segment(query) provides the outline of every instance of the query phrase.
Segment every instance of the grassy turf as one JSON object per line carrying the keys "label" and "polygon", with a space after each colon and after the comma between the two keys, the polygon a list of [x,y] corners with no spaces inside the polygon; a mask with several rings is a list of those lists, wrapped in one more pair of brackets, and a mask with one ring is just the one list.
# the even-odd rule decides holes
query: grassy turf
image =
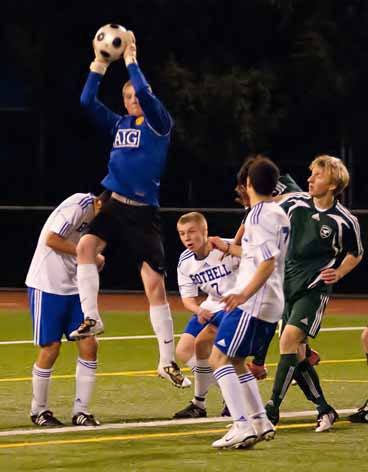
{"label": "grassy turf", "polygon": [[[223,434],[224,423],[214,424],[123,430],[106,430],[93,432],[7,437],[0,437],[0,470],[77,471],[90,469],[94,471],[163,471],[167,470],[224,471],[231,470],[264,471],[306,470],[323,471],[368,470],[367,427],[363,425],[353,425],[341,422],[330,433],[316,434],[311,425],[295,429],[295,423],[303,425],[303,420],[282,420],[280,430],[275,441],[258,445],[250,451],[216,451],[211,449],[210,443]],[[154,339],[142,340],[106,341],[100,342],[99,375],[91,410],[105,423],[154,419],[168,419],[191,399],[192,390],[176,390],[153,374],[123,375],[134,371],[154,371],[157,364],[157,345]],[[363,359],[358,331],[320,333],[312,346],[319,350],[324,361],[318,368],[326,396],[336,408],[355,408],[367,397],[367,368]],[[30,375],[36,352],[31,344],[0,345],[0,431],[31,427],[28,415],[31,395]],[[63,345],[61,355],[56,364],[50,392],[50,407],[60,419],[69,425],[74,392],[75,346],[71,343]],[[145,314],[111,312],[103,314],[107,336],[152,334],[148,318]],[[27,314],[20,312],[0,312],[1,340],[31,339],[31,325]],[[268,354],[269,378],[259,384],[264,401],[269,397],[278,356],[276,338]],[[283,405],[283,411],[312,409],[297,387],[291,387]],[[366,316],[327,316],[323,326],[363,326],[366,322]],[[210,392],[208,402],[208,416],[218,416],[222,406],[219,392],[214,387]],[[178,313],[175,317],[176,332],[180,332],[187,320],[187,315]],[[43,444],[17,447],[10,445],[23,442]],[[91,443],[86,442],[69,443],[98,437],[101,441]],[[65,442],[54,444],[48,442],[61,440]]]}

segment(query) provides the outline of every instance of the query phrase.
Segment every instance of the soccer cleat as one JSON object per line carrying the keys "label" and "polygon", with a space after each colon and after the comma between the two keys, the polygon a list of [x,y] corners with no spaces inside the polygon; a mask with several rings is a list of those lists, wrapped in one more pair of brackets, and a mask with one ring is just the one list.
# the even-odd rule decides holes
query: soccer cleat
{"label": "soccer cleat", "polygon": [[42,412],[34,415],[31,415],[31,419],[34,424],[38,426],[47,427],[51,427],[64,426],[64,424],[55,417],[54,417],[52,412],[50,410],[46,410]]}
{"label": "soccer cleat", "polygon": [[212,447],[217,448],[248,448],[252,446],[257,440],[257,435],[252,425],[249,421],[235,421],[229,431],[221,438],[217,440],[212,443]]}
{"label": "soccer cleat", "polygon": [[252,420],[252,424],[255,431],[257,435],[257,442],[264,440],[267,441],[274,439],[275,433],[276,435],[276,431],[271,421],[266,417],[262,417],[264,418],[257,418]]}
{"label": "soccer cleat", "polygon": [[70,340],[79,340],[87,337],[94,336],[104,333],[104,326],[101,320],[97,320],[87,317],[76,330],[72,331],[69,335]]}
{"label": "soccer cleat", "polygon": [[92,414],[88,414],[83,412],[78,412],[80,413],[75,414],[72,419],[72,424],[76,426],[98,426],[101,424],[100,423]]}
{"label": "soccer cleat", "polygon": [[225,402],[222,404],[224,405],[220,416],[223,417],[231,417],[230,411],[229,410]]}
{"label": "soccer cleat", "polygon": [[174,414],[173,418],[176,419],[192,418],[196,418],[207,417],[207,414],[206,409],[200,407],[196,405],[191,401],[188,406]]}
{"label": "soccer cleat", "polygon": [[189,388],[192,384],[189,378],[185,377],[182,373],[179,367],[173,360],[169,366],[158,366],[158,375],[162,378],[169,380],[175,387],[180,388]]}
{"label": "soccer cleat", "polygon": [[368,423],[368,400],[367,400],[362,407],[361,407],[354,413],[348,416],[347,418],[350,422],[357,423]]}
{"label": "soccer cleat", "polygon": [[266,403],[265,408],[265,409],[267,417],[273,425],[277,425],[278,424],[280,415],[279,414],[279,408],[275,407],[273,402],[274,401],[270,400]]}
{"label": "soccer cleat", "polygon": [[310,349],[310,354],[307,356],[307,360],[308,362],[311,366],[318,365],[321,359],[319,353],[316,351],[312,349]]}
{"label": "soccer cleat", "polygon": [[338,419],[338,415],[336,411],[332,408],[326,413],[322,413],[318,415],[317,420],[317,424],[315,430],[317,432],[322,432],[330,430],[335,421]]}
{"label": "soccer cleat", "polygon": [[252,362],[246,364],[248,368],[257,380],[262,380],[266,378],[268,373],[268,372],[267,368],[263,365],[259,365],[255,364],[252,360]]}

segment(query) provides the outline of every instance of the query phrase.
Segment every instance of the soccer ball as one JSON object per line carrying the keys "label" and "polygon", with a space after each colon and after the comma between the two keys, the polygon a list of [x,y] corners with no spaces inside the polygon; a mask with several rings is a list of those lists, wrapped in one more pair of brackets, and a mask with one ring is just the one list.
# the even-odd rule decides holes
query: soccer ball
{"label": "soccer ball", "polygon": [[122,57],[126,47],[127,43],[126,35],[127,31],[123,26],[116,24],[108,24],[101,27],[97,32],[94,38],[93,43],[96,55],[100,55],[100,56],[104,61],[111,62],[118,60]]}

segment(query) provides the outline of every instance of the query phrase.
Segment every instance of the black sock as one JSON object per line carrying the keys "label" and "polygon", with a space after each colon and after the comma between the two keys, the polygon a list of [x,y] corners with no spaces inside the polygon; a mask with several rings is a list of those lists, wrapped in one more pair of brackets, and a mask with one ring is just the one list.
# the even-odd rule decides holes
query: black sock
{"label": "black sock", "polygon": [[297,354],[280,354],[280,360],[278,364],[274,382],[272,395],[271,399],[275,407],[279,407],[282,401],[293,378],[294,371],[297,364]]}
{"label": "black sock", "polygon": [[302,385],[298,383],[309,401],[311,401],[318,406],[317,407],[319,413],[325,413],[329,411],[331,407],[327,402],[320,384],[319,377],[315,369],[309,363],[307,359],[306,359],[299,363],[296,369],[298,379],[304,379],[300,381]]}

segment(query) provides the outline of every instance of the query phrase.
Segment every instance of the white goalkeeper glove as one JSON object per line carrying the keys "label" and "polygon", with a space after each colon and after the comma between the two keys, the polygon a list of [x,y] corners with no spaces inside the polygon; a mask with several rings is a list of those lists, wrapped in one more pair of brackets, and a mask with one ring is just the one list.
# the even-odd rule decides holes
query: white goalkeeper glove
{"label": "white goalkeeper glove", "polygon": [[99,52],[98,48],[95,47],[95,40],[93,40],[92,44],[94,49],[95,57],[94,61],[90,64],[90,70],[93,72],[100,73],[98,74],[104,75],[105,74],[108,67],[112,61],[110,61],[106,58]]}

